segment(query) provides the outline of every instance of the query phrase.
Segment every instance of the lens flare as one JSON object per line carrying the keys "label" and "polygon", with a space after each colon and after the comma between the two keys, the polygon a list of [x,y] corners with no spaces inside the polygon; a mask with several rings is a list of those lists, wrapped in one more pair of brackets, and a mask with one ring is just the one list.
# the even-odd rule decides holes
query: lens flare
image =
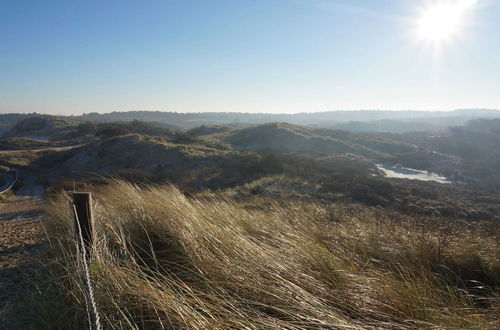
{"label": "lens flare", "polygon": [[417,21],[417,34],[419,39],[435,43],[440,43],[449,40],[459,34],[464,24],[466,14],[477,4],[478,0],[447,0],[442,0],[440,1],[434,2],[424,9]]}

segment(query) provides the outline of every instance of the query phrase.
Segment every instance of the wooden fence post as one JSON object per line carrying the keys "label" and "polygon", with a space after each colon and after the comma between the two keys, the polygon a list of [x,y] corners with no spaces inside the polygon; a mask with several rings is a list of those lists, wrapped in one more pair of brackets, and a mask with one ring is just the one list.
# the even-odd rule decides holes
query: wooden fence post
{"label": "wooden fence post", "polygon": [[78,225],[77,221],[79,220],[80,227],[82,232],[82,236],[87,254],[88,256],[92,247],[93,239],[93,225],[92,204],[92,200],[91,193],[87,192],[73,192],[73,202],[75,206],[76,211],[75,224],[77,239],[79,242],[78,231]]}

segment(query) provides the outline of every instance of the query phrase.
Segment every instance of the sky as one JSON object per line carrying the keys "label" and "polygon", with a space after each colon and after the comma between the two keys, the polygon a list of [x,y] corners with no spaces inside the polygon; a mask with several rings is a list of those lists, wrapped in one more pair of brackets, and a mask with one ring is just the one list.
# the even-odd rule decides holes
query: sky
{"label": "sky", "polygon": [[450,110],[458,108],[500,108],[500,0],[155,0],[89,0],[79,1],[57,0],[0,0],[0,113],[29,112],[60,114],[138,110],[152,110],[186,112],[259,112],[286,113],[368,109],[403,110]]}

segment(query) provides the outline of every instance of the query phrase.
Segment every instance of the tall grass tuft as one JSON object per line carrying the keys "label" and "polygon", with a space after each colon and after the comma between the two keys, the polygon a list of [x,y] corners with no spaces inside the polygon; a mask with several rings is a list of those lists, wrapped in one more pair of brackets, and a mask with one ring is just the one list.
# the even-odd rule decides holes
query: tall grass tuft
{"label": "tall grass tuft", "polygon": [[[117,180],[95,192],[96,239],[91,260],[91,273],[102,321],[107,329],[214,329],[237,328],[247,329],[276,328],[299,329],[340,328],[495,328],[498,324],[499,245],[494,233],[485,234],[472,226],[390,215],[382,211],[354,205],[324,205],[294,201],[256,205],[237,203],[223,193],[188,197],[173,186],[140,187]],[[43,287],[37,294],[44,297],[24,322],[43,328],[85,327],[86,317],[83,289],[76,261],[72,214],[68,206],[69,195],[61,194],[47,206],[45,226],[52,250],[48,271],[52,272],[50,289]],[[43,317],[38,314],[41,307],[45,312]]]}

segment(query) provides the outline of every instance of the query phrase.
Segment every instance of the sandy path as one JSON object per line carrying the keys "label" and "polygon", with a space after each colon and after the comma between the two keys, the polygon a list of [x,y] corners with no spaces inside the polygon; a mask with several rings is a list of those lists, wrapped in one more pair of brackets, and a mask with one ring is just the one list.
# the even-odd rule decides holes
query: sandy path
{"label": "sandy path", "polygon": [[41,252],[43,239],[44,236],[40,218],[41,212],[42,199],[33,197],[23,197],[15,196],[4,202],[0,202],[0,329],[8,328],[8,322],[10,309],[15,301],[16,297],[28,289],[24,281],[27,278],[35,271],[36,264],[29,262]]}
{"label": "sandy path", "polygon": [[64,151],[80,147],[86,144],[78,144],[80,145],[76,145],[61,147],[53,147],[34,149],[26,149],[6,150],[0,150],[0,154],[13,154],[21,152],[40,152],[53,151],[57,152],[60,151]]}

